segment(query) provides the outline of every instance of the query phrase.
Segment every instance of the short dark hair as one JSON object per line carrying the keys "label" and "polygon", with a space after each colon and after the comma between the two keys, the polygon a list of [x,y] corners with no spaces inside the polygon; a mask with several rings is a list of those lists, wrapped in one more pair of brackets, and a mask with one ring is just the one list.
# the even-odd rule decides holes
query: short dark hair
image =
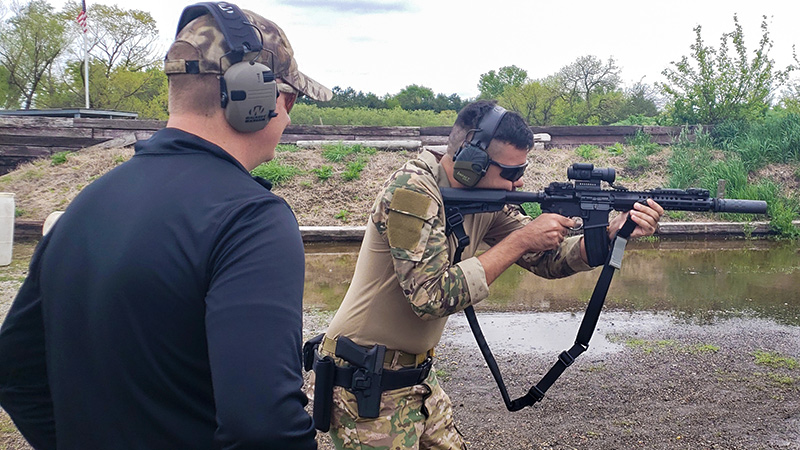
{"label": "short dark hair", "polygon": [[[520,149],[528,150],[533,147],[533,134],[523,117],[519,114],[513,111],[507,111],[503,118],[499,124],[493,138],[510,144]],[[496,101],[492,100],[481,100],[469,104],[460,111],[454,125],[464,130],[471,130],[477,128],[480,121],[487,112],[496,106]]]}

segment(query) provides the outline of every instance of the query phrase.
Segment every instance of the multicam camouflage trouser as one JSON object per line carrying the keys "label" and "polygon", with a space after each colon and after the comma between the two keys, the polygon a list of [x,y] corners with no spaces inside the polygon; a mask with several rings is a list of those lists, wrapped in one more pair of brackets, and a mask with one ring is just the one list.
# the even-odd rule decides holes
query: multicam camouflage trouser
{"label": "multicam camouflage trouser", "polygon": [[432,369],[423,384],[383,392],[381,399],[380,414],[378,418],[368,419],[358,417],[356,399],[354,395],[341,387],[334,388],[330,436],[337,449],[360,450],[431,449],[443,450],[466,449],[463,439],[455,426],[450,399],[441,387]]}

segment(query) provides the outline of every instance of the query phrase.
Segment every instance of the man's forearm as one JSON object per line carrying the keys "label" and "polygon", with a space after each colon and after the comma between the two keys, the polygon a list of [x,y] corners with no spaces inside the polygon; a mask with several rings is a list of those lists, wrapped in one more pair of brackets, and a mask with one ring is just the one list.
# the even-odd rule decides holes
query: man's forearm
{"label": "man's forearm", "polygon": [[509,267],[521,258],[525,251],[525,247],[516,233],[512,233],[484,253],[477,257],[483,266],[485,272],[486,282],[490,285],[495,280]]}

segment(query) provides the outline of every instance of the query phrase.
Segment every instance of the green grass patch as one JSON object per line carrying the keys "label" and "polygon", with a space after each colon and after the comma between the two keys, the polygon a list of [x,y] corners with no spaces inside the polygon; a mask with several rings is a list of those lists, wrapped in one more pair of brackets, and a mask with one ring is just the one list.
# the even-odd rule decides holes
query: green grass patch
{"label": "green grass patch", "polygon": [[322,146],[322,156],[327,160],[334,163],[346,161],[355,155],[364,156],[372,155],[376,153],[377,149],[359,144],[348,145],[341,141],[334,144],[327,144]]}
{"label": "green grass patch", "polygon": [[575,149],[575,153],[582,158],[587,160],[591,160],[597,158],[599,150],[597,146],[589,144],[582,144]]}
{"label": "green grass patch", "polygon": [[696,344],[689,347],[689,352],[694,354],[705,353],[717,353],[720,349],[720,347],[712,344]]}
{"label": "green grass patch", "polygon": [[451,375],[447,370],[443,369],[434,369],[435,376],[436,376],[439,381],[446,382],[450,380],[451,379]]}
{"label": "green grass patch", "polygon": [[293,144],[278,144],[276,147],[276,152],[280,152],[293,153],[298,152],[300,149],[297,145]]}
{"label": "green grass patch", "polygon": [[251,174],[268,180],[277,185],[285,182],[302,173],[300,169],[291,165],[285,165],[276,160],[272,160],[268,162],[260,165],[251,171]]}
{"label": "green grass patch", "polygon": [[629,339],[625,341],[625,345],[634,348],[639,349],[643,351],[648,354],[658,350],[662,350],[668,348],[673,348],[677,346],[677,342],[672,340],[664,340],[652,341],[641,339]]}
{"label": "green grass patch", "polygon": [[758,350],[752,353],[756,364],[761,365],[775,369],[782,368],[786,368],[792,370],[796,369],[798,366],[798,361],[794,358],[782,355],[778,352],[774,352],[762,350]]}
{"label": "green grass patch", "polygon": [[610,155],[615,156],[623,155],[625,151],[623,144],[622,144],[618,142],[612,145],[608,146],[605,147],[605,149]]}
{"label": "green grass patch", "polygon": [[348,163],[342,175],[342,180],[349,181],[356,180],[360,178],[360,174],[366,166],[367,162],[368,161],[361,159]]}
{"label": "green grass patch", "polygon": [[324,165],[313,169],[312,168],[311,172],[316,175],[317,179],[320,181],[326,181],[332,176],[333,172],[333,167],[329,165]]}
{"label": "green grass patch", "polygon": [[338,213],[334,215],[334,219],[335,218],[344,222],[347,222],[351,214],[348,210],[344,209],[343,209],[338,212]]}
{"label": "green grass patch", "polygon": [[541,205],[538,203],[522,203],[522,207],[525,214],[532,218],[538,217],[542,212]]}
{"label": "green grass patch", "polygon": [[63,164],[67,162],[68,156],[73,152],[67,151],[61,151],[63,152],[58,152],[51,155],[50,159],[53,166]]}

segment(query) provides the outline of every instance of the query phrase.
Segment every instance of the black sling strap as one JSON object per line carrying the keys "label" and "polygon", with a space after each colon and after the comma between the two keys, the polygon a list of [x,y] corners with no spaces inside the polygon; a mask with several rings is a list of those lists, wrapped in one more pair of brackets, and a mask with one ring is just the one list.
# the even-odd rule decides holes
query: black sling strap
{"label": "black sling strap", "polygon": [[[588,349],[589,342],[596,327],[615,270],[620,268],[625,246],[630,235],[637,226],[629,217],[614,239],[609,253],[582,320],[574,345],[568,350],[562,352],[556,362],[538,384],[531,387],[527,394],[512,401],[509,396],[497,363],[485,339],[472,306],[465,307],[464,311],[473,334],[484,358],[497,384],[504,402],[509,411],[517,411],[527,406],[531,406],[542,399],[547,391],[578,356]],[[458,242],[453,263],[458,263],[461,259],[464,248],[469,245],[469,238],[463,229],[463,217],[457,208],[450,208],[446,211],[447,219],[447,234],[453,234]]]}

